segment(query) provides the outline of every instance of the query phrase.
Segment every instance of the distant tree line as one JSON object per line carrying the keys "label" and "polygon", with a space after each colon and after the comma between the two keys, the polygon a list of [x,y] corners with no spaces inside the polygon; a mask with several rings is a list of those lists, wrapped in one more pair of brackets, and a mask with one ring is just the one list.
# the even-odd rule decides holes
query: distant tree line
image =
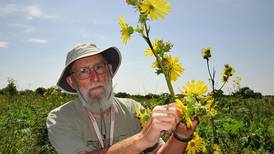
{"label": "distant tree line", "polygon": [[[224,92],[222,90],[218,90],[216,91],[216,95],[221,96],[231,96],[245,98],[262,98],[263,96],[260,92],[256,92],[248,87],[242,87],[244,88],[239,88],[238,90],[234,92],[230,95],[224,95]],[[161,95],[149,93],[145,95],[132,95],[128,93],[124,92],[119,92],[115,94],[116,97],[127,98],[137,97],[138,98],[144,98],[148,99],[155,98],[160,98],[161,96]],[[176,95],[179,97],[183,97],[183,95],[179,94]]]}
{"label": "distant tree line", "polygon": [[262,94],[259,92],[255,92],[251,89],[248,87],[244,87],[242,88],[241,88],[237,91],[233,93],[232,92],[232,96],[247,98],[262,98]]}
{"label": "distant tree line", "polygon": [[[50,94],[54,93],[56,94],[61,93],[61,91],[55,87],[47,88],[40,87],[34,90],[26,90],[18,91],[16,85],[15,80],[9,78],[7,82],[7,86],[4,88],[0,89],[0,95],[4,95],[13,96],[19,94],[19,95],[32,94],[34,93],[35,94],[43,96],[46,94]],[[242,87],[244,88],[239,88],[237,91],[233,92],[230,96],[246,98],[261,98],[263,97],[261,93],[259,92],[255,92],[251,89],[248,87]],[[150,93],[143,95],[138,95],[140,94],[134,95],[132,95],[128,93],[124,92],[117,92],[119,93],[115,93],[116,98],[117,97],[124,98],[150,99],[154,98],[157,99],[161,97],[163,95],[169,95],[165,93],[161,94],[156,94]],[[224,96],[223,91],[221,90],[219,90],[215,93],[220,96]],[[177,96],[182,97],[184,97],[180,94],[177,94]],[[63,95],[67,95],[63,93],[62,93]]]}
{"label": "distant tree line", "polygon": [[8,79],[7,84],[7,86],[1,89],[0,90],[0,95],[14,96],[17,95],[24,95],[35,94],[43,96],[45,95],[54,94],[59,94],[66,95],[66,94],[61,92],[61,90],[56,87],[52,87],[48,88],[38,87],[37,89],[33,90],[28,89],[19,91],[16,86],[15,80],[11,79]]}

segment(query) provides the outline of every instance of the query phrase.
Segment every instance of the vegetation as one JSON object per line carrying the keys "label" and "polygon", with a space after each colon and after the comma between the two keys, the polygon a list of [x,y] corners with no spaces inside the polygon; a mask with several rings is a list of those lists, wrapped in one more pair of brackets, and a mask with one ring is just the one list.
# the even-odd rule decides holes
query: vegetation
{"label": "vegetation", "polygon": [[[62,93],[58,89],[54,88],[44,89],[46,88],[38,88],[34,91],[31,90],[17,91],[14,80],[9,80],[8,85],[0,91],[0,153],[56,153],[48,141],[46,125],[46,118],[49,111],[59,106],[76,97],[75,95],[70,95]],[[251,98],[226,96],[220,98],[217,102],[219,107],[217,111],[221,112],[215,118],[215,124],[218,129],[217,133],[218,139],[222,153],[274,153],[274,117],[273,113],[274,107],[274,97]],[[132,95],[124,93],[128,97],[139,101],[148,108],[152,108],[160,103],[162,95],[151,94],[143,95]],[[201,137],[206,138],[207,135],[210,134],[207,123],[200,123],[200,131]],[[6,89],[13,89],[8,92],[15,92],[13,93],[6,93]]]}
{"label": "vegetation", "polygon": [[[41,95],[41,90],[36,89],[34,93],[32,90],[17,91],[14,80],[12,83],[8,83],[7,87],[0,90],[0,144],[0,153],[23,153],[21,154],[30,153],[55,153],[54,149],[49,143],[47,135],[46,123],[46,118],[49,111],[61,105],[74,98],[74,95],[70,95],[64,94],[55,88],[45,89],[43,95]],[[9,89],[7,94],[7,89]]]}

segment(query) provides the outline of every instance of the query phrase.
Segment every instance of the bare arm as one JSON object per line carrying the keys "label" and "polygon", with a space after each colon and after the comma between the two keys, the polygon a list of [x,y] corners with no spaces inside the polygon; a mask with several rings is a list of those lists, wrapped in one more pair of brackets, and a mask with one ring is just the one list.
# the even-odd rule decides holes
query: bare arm
{"label": "bare arm", "polygon": [[[171,135],[168,141],[162,146],[160,148],[157,152],[158,153],[165,153],[180,154],[184,153],[186,149],[187,145],[187,141],[182,142],[177,139],[172,135]],[[191,138],[191,136],[193,136],[194,131],[199,122],[199,120],[198,119],[194,119],[192,122],[192,126],[189,128],[187,128],[185,123],[179,123],[175,131],[181,138],[186,138],[184,139]]]}
{"label": "bare arm", "polygon": [[142,144],[143,136],[139,133],[135,135],[119,142],[109,147],[99,150],[88,152],[84,154],[116,154],[127,153],[138,154],[145,150],[143,146],[142,148]]}

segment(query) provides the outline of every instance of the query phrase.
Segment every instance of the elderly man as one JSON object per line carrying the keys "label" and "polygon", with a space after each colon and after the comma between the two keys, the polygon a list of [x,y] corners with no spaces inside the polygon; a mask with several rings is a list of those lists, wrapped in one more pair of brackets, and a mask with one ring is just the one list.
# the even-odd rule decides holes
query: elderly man
{"label": "elderly man", "polygon": [[[48,116],[47,121],[48,135],[51,143],[58,153],[68,154],[83,153],[89,154],[96,153],[173,153],[184,153],[187,143],[192,138],[194,129],[199,121],[194,120],[191,128],[186,128],[185,124],[180,122],[181,109],[174,103],[167,105],[154,107],[152,115],[145,127],[142,129],[135,112],[136,108],[144,108],[137,102],[130,99],[123,99],[114,97],[112,89],[112,79],[119,67],[121,62],[121,57],[120,52],[115,46],[104,50],[100,50],[93,44],[80,44],[74,48],[68,53],[65,67],[57,84],[63,91],[70,93],[77,93],[79,97],[51,111]],[[174,132],[165,144],[160,137],[164,132],[170,132]]]}

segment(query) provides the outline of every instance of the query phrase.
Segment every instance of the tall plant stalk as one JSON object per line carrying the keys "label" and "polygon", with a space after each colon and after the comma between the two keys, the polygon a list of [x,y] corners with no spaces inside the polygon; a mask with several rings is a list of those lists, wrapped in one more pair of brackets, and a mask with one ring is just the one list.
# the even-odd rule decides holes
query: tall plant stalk
{"label": "tall plant stalk", "polygon": [[[161,69],[164,70],[163,65],[160,60],[160,57],[155,53],[155,49],[154,49],[149,36],[149,30],[147,25],[145,21],[144,25],[145,29],[145,35],[143,35],[143,37],[149,46],[154,56],[155,57],[158,64]],[[171,96],[171,101],[174,101],[175,99],[175,93],[170,79],[168,74],[166,73],[168,72],[163,71],[163,72],[167,86]]]}

